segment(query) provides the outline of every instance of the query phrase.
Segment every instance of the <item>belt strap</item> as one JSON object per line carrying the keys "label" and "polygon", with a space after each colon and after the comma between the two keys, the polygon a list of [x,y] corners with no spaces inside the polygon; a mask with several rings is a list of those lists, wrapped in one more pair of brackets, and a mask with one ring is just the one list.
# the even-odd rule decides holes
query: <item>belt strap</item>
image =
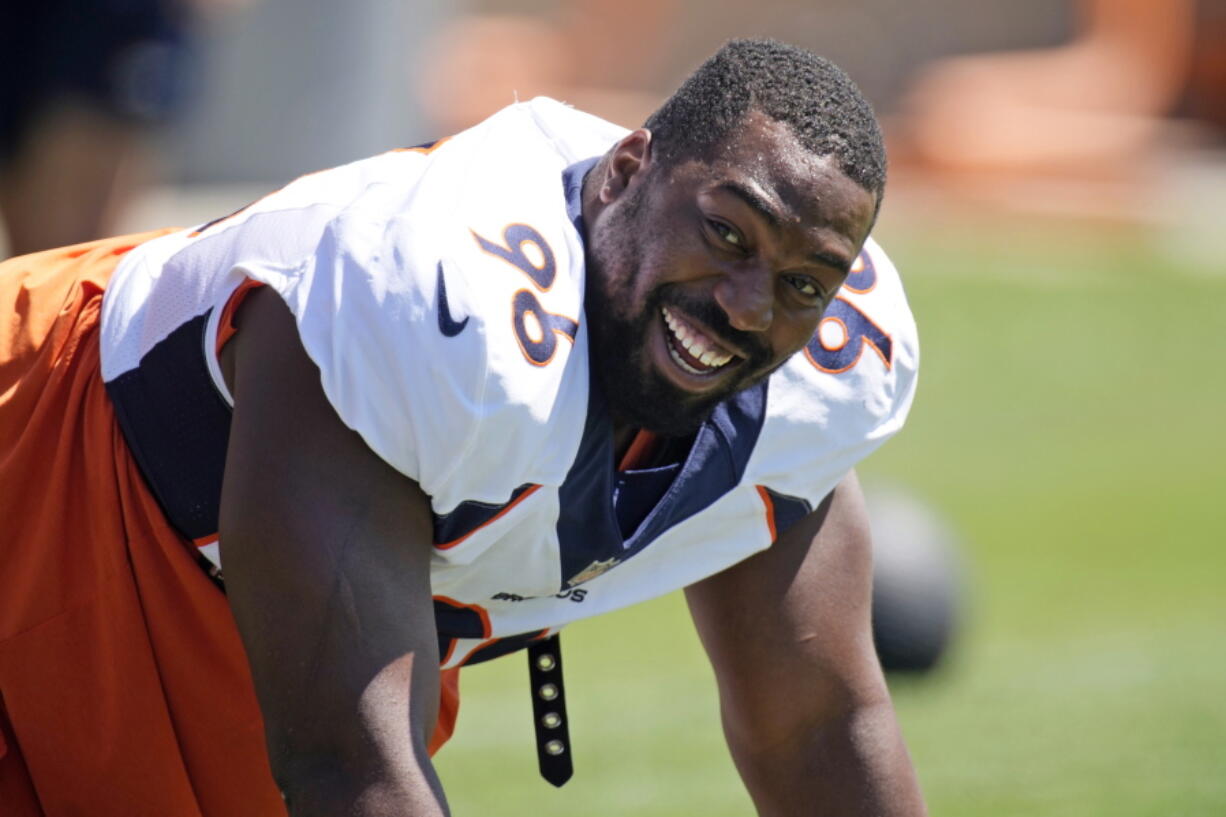
{"label": "belt strap", "polygon": [[556,634],[533,644],[528,648],[529,671],[538,762],[541,777],[559,788],[573,775],[573,767],[563,682],[560,637]]}

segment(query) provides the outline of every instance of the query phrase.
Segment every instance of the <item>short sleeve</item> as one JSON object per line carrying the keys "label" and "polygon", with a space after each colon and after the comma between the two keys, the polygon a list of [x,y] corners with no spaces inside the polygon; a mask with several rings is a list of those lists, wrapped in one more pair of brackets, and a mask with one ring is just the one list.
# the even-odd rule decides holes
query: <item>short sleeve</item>
{"label": "short sleeve", "polygon": [[[454,286],[446,291],[447,262],[431,251],[437,244],[404,225],[394,225],[368,216],[365,206],[340,213],[325,226],[313,251],[292,268],[279,269],[254,262],[243,263],[243,273],[276,289],[294,313],[306,353],[319,368],[324,392],[343,422],[358,433],[377,455],[419,484],[429,495],[439,491],[462,461],[480,420],[486,371],[485,331],[469,305],[465,288]],[[462,331],[449,334],[438,310],[446,294],[446,318],[464,326]]]}
{"label": "short sleeve", "polygon": [[770,379],[767,415],[760,440],[750,464],[752,480],[783,496],[794,497],[814,508],[848,472],[903,426],[914,398],[919,364],[919,348],[916,327],[896,270],[882,249],[870,238],[837,297],[828,308],[810,342]]}

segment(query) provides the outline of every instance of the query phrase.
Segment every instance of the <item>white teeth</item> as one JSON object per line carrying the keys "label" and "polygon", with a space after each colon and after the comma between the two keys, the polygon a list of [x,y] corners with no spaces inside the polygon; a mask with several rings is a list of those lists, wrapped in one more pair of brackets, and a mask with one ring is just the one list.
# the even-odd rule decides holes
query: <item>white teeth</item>
{"label": "white teeth", "polygon": [[[719,368],[731,361],[734,356],[730,354],[721,354],[706,346],[698,333],[693,334],[678,320],[674,318],[667,308],[662,308],[662,313],[668,327],[681,345],[704,365],[713,368]],[[674,360],[687,371],[694,374],[707,374],[688,364],[670,346],[670,352]]]}
{"label": "white teeth", "polygon": [[695,375],[703,375],[708,373],[708,372],[697,369],[692,366],[682,359],[674,348],[670,345],[668,349],[671,358],[682,368],[688,372]]}

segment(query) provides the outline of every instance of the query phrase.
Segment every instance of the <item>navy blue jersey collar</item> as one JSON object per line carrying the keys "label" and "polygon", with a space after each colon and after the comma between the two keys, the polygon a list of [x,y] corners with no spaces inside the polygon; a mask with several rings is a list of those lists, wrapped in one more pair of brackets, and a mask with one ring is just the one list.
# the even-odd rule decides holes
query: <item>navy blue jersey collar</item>
{"label": "navy blue jersey collar", "polygon": [[586,245],[587,239],[582,211],[582,192],[583,184],[587,174],[598,162],[601,157],[596,156],[575,163],[569,166],[563,171],[562,178],[568,218],[579,234],[582,243]]}
{"label": "navy blue jersey collar", "polygon": [[[769,378],[719,404],[697,432],[690,451],[667,489],[645,516],[629,536],[623,537],[614,503],[616,485],[612,425],[606,401],[595,377],[591,377],[588,413],[576,458],[559,491],[560,508],[557,528],[560,552],[561,586],[563,590],[633,557],[670,529],[711,506],[741,482],[765,418]],[[642,497],[627,496],[624,490],[618,501],[643,501]]]}

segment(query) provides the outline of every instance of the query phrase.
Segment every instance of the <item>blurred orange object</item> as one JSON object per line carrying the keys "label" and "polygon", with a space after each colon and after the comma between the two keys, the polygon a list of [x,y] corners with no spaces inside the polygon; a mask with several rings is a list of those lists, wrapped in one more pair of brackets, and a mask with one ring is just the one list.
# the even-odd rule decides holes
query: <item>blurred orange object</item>
{"label": "blurred orange object", "polygon": [[1135,162],[1163,137],[1165,116],[1175,107],[1188,79],[1194,35],[1195,0],[1083,0],[1083,33],[1065,46],[1040,50],[966,56],[942,60],[921,74],[905,101],[903,130],[909,158],[951,173],[1029,174],[1034,172],[1107,179],[1131,173]]}

